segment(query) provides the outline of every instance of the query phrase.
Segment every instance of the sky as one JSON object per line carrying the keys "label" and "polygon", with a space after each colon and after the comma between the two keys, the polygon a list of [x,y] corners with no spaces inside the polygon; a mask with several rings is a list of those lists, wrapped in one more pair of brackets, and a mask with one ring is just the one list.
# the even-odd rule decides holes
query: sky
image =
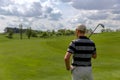
{"label": "sky", "polygon": [[23,28],[28,28],[30,27],[35,30],[47,30],[70,29],[75,29],[76,25],[78,24],[82,24],[86,25],[89,30],[89,28],[93,29],[95,28],[97,24],[101,23],[105,25],[106,28],[114,29],[119,29],[120,27],[120,0],[0,0],[0,32],[3,32],[6,26],[7,27],[15,27],[19,28],[19,24],[23,24]]}

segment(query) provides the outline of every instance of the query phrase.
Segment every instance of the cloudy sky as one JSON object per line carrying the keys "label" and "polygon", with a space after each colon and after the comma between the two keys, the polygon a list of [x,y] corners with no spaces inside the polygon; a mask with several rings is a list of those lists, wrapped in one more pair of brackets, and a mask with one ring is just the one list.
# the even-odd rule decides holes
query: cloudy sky
{"label": "cloudy sky", "polygon": [[105,25],[106,27],[107,28],[116,29],[120,28],[120,0],[0,0],[0,32],[3,32],[4,28],[7,27],[20,27],[17,25],[22,24],[24,28],[31,27],[33,28],[31,29],[44,30],[51,30],[56,29],[54,30],[63,29],[75,29],[75,26],[78,24],[85,24],[88,28],[92,28],[93,29],[97,24],[101,23]]}

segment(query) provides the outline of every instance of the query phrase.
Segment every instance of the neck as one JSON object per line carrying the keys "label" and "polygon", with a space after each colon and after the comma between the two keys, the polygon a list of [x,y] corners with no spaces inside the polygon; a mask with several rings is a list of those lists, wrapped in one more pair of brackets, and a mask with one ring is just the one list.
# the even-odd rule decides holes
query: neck
{"label": "neck", "polygon": [[77,35],[78,39],[80,36],[85,36],[85,34],[81,33]]}

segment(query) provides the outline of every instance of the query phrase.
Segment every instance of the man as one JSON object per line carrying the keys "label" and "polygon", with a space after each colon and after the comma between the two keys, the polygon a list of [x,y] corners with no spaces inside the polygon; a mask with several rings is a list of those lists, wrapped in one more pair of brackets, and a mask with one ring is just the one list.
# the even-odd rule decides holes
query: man
{"label": "man", "polygon": [[[94,59],[97,57],[96,52],[96,48],[94,42],[90,40],[90,39],[85,36],[86,28],[86,26],[84,25],[78,25],[76,29],[76,33],[77,39],[72,41],[70,44],[68,49],[66,53],[64,58],[66,67],[67,70],[71,70],[72,75],[72,79],[75,80],[93,80],[92,71],[91,62],[91,58],[95,58]],[[70,58],[72,54],[73,58],[71,66],[70,64]]]}

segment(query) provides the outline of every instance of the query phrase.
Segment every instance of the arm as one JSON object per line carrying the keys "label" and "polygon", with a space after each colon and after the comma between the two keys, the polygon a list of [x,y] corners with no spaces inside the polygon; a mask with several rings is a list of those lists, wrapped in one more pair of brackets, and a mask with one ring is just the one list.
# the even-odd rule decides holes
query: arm
{"label": "arm", "polygon": [[97,57],[96,47],[94,43],[94,50],[92,56],[93,59],[96,59]]}
{"label": "arm", "polygon": [[68,70],[70,70],[70,58],[72,54],[68,52],[66,52],[64,59],[67,71]]}

